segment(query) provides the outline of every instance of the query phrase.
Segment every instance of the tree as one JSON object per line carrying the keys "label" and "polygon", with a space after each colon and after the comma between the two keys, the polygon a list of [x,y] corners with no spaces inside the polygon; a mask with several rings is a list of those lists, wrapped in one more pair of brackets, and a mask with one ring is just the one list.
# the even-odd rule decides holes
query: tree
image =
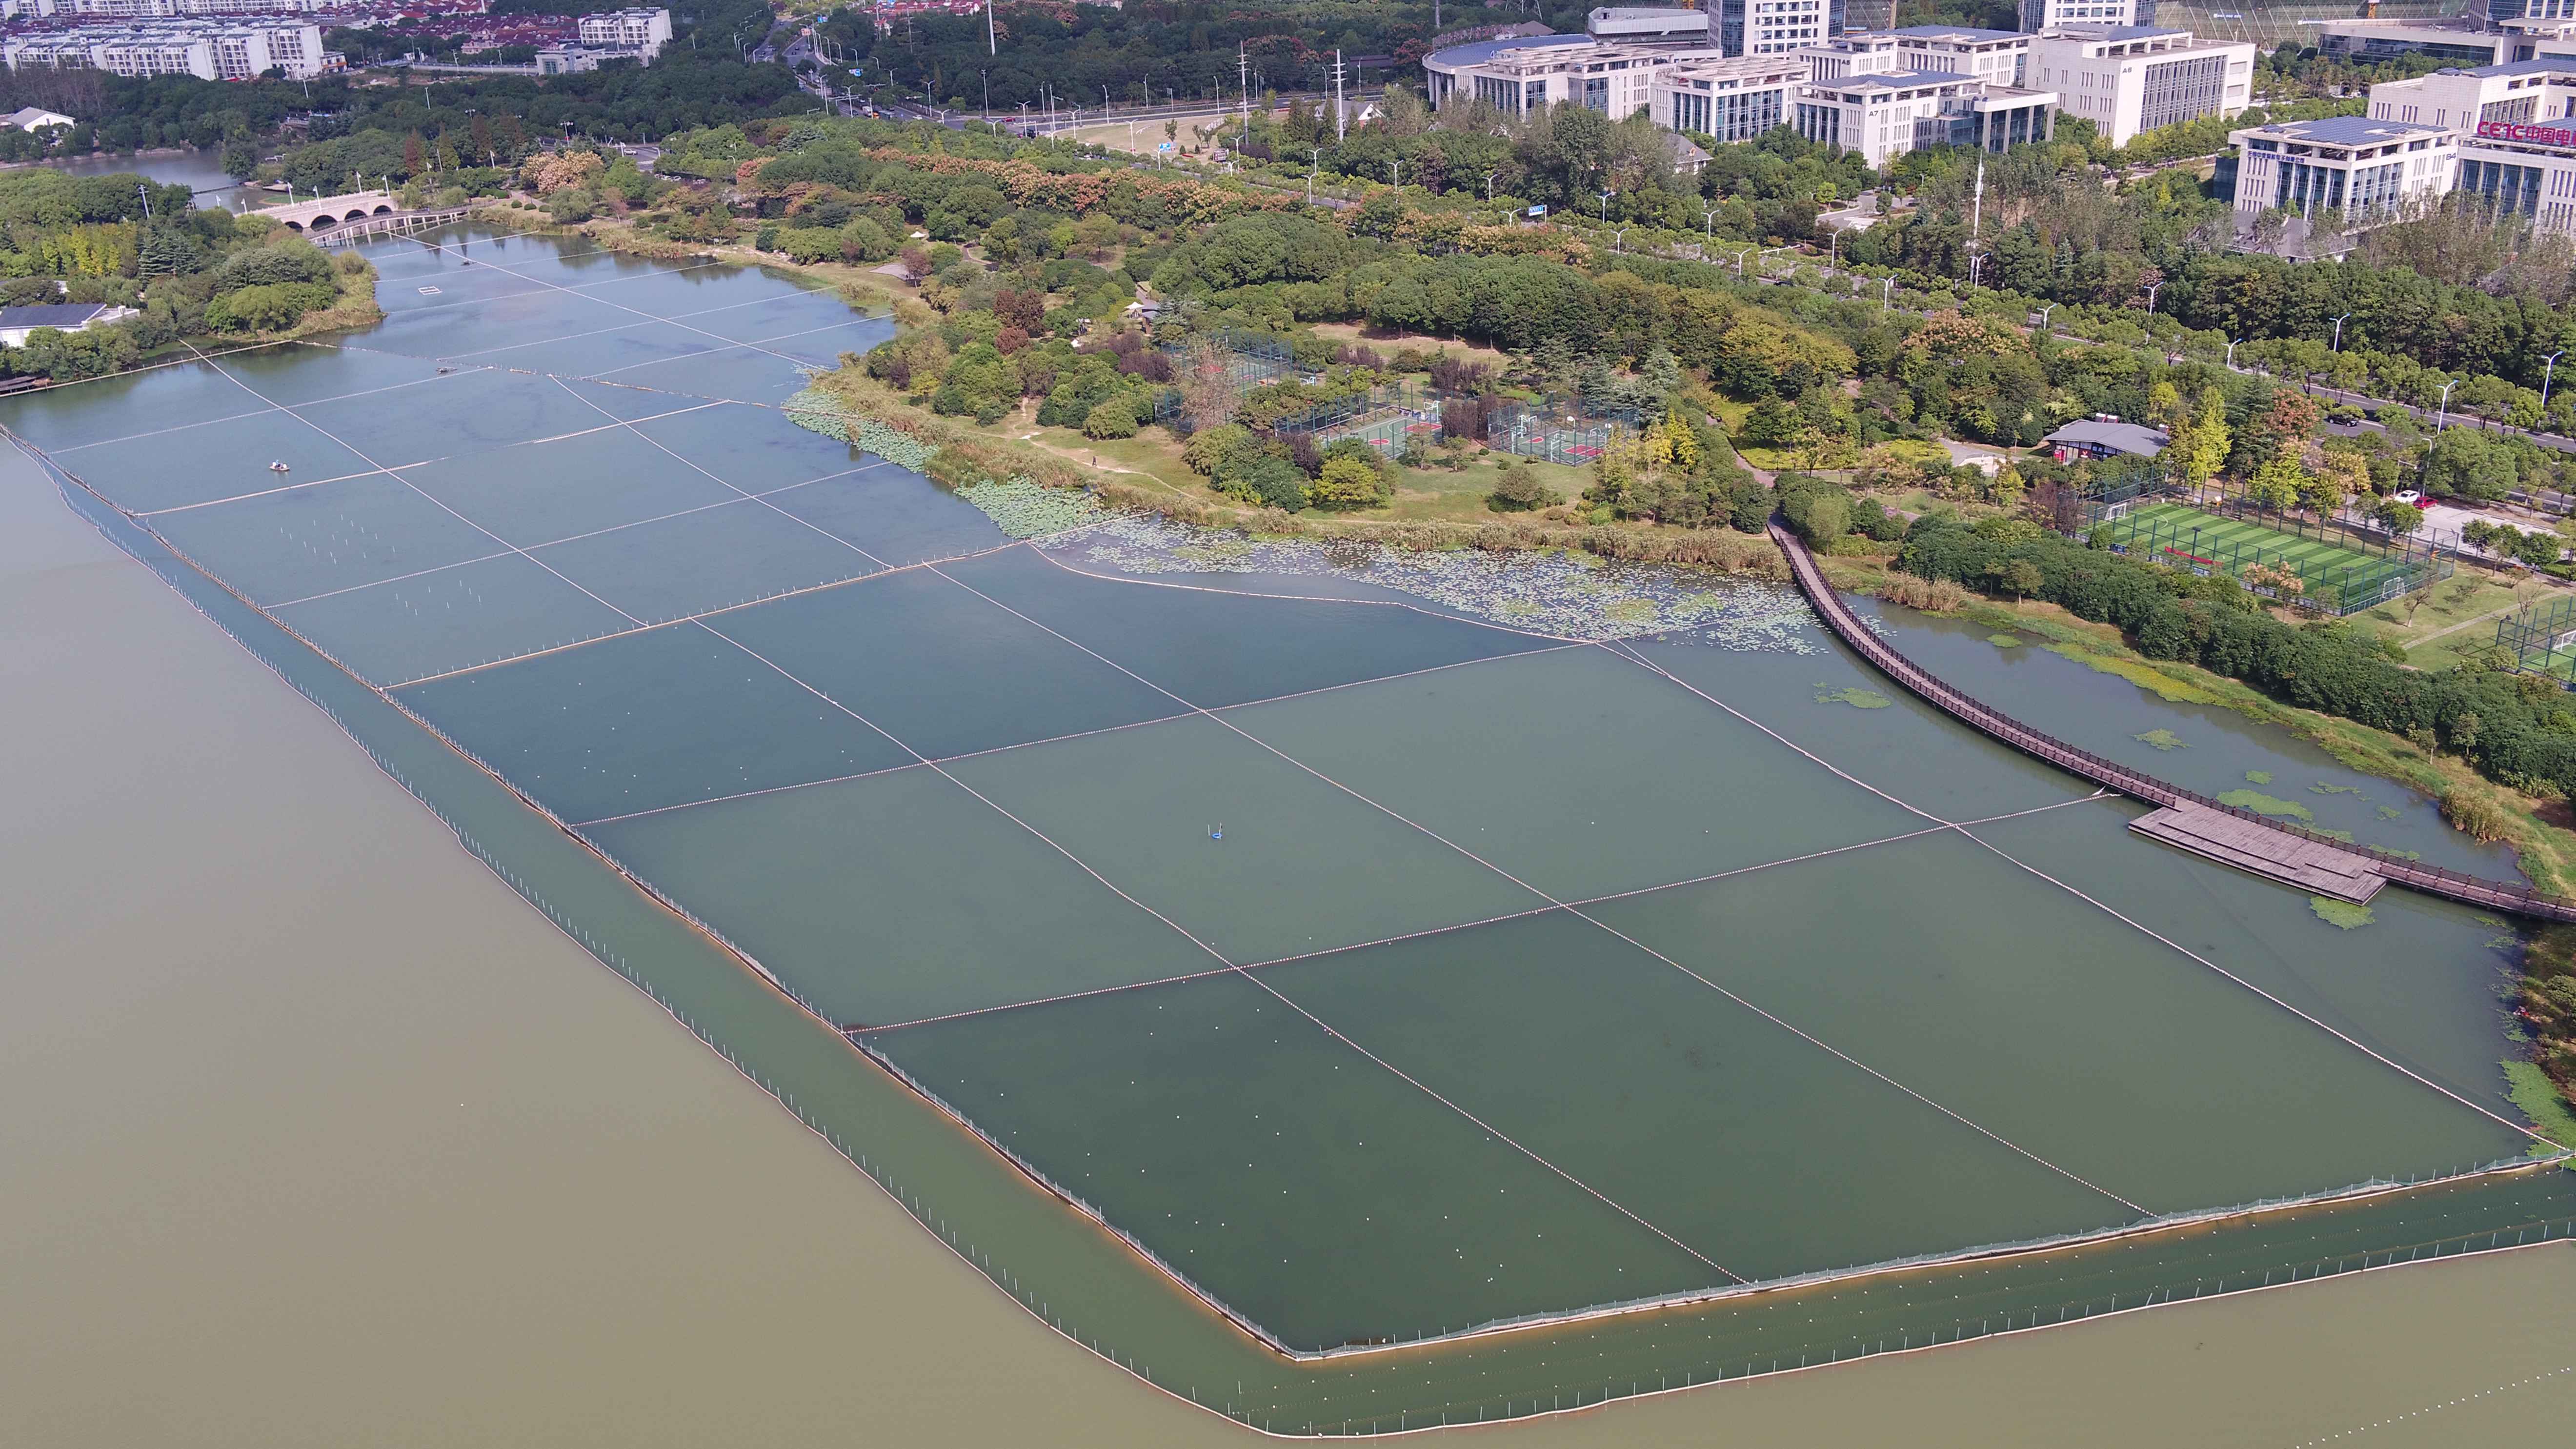
{"label": "tree", "polygon": [[2215,386],[2203,392],[2196,416],[2174,433],[2163,456],[2171,477],[2188,489],[2197,490],[2215,476],[2229,454],[2233,438],[2226,420],[2225,398]]}
{"label": "tree", "polygon": [[2409,535],[2421,529],[2423,522],[2422,512],[2414,505],[2389,496],[2376,499],[2368,510],[2373,519],[2392,533],[2401,536]]}
{"label": "tree", "polygon": [[1325,458],[1319,474],[1307,490],[1309,505],[1321,509],[1340,511],[1378,506],[1391,495],[1392,489],[1381,472],[1364,459],[1344,454]]}
{"label": "tree", "polygon": [[2266,507],[2286,511],[2296,506],[2307,493],[2314,480],[2293,458],[2277,457],[2259,467],[2247,482],[2245,492],[2249,499]]}
{"label": "tree", "polygon": [[2425,487],[2439,494],[2483,501],[2500,500],[2519,480],[2511,444],[2492,442],[2472,426],[2446,429],[2434,441],[2424,460]]}
{"label": "tree", "polygon": [[2011,593],[2017,605],[2022,599],[2039,592],[2046,582],[2037,566],[2028,559],[2018,559],[1998,560],[1989,565],[1987,571],[1996,591]]}

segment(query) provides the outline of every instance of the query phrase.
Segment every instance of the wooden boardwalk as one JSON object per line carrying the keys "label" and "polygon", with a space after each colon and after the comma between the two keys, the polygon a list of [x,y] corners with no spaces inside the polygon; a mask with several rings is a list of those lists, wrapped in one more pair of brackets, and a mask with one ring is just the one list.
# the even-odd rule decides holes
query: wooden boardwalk
{"label": "wooden boardwalk", "polygon": [[1806,546],[1776,520],[1769,533],[1785,555],[1800,589],[1827,625],[1841,640],[1895,682],[1961,721],[2015,748],[2119,794],[2159,807],[2132,827],[2159,840],[2303,891],[2350,901],[2367,901],[2378,888],[2369,877],[2478,907],[2542,920],[2576,922],[2576,903],[2515,883],[2504,883],[2429,866],[2231,807],[2067,744],[1985,705],[1925,671],[1873,632],[1831,586]]}

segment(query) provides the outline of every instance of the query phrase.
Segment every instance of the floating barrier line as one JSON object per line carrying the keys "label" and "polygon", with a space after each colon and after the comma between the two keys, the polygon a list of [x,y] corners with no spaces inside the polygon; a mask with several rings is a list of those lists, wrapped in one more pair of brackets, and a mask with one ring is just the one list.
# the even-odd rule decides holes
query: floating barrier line
{"label": "floating barrier line", "polygon": [[[1941,833],[1945,826],[1930,827],[1802,855],[1750,865],[1681,880],[1557,904],[1547,904],[1452,925],[1431,927],[1361,942],[1293,954],[1226,968],[1249,972],[1474,929],[1586,906],[1676,889]],[[992,1006],[876,1026],[846,1026],[844,1030],[876,1034],[1094,996],[1206,978],[1222,971],[1206,971]]]}
{"label": "floating barrier line", "polygon": [[[1410,827],[1424,836],[1445,846],[1458,854],[1475,863],[1533,896],[1550,904],[1567,909],[1578,918],[1586,921],[1652,956],[1724,996],[1776,1025],[1790,1031],[1818,1047],[1857,1067],[1886,1084],[1908,1095],[2018,1153],[2034,1162],[2074,1181],[2144,1216],[2153,1216],[2150,1211],[2122,1196],[2105,1189],[2017,1144],[1929,1097],[1897,1081],[1892,1077],[1827,1044],[1814,1036],[1795,1027],[1784,1020],[1766,1011],[1740,996],[1719,986],[1714,982],[1660,952],[1655,951],[1598,919],[1570,906],[1544,891],[1517,877],[1472,851],[1450,840],[1417,821],[1412,819],[1296,758],[1234,724],[1233,722],[1201,707],[1174,692],[1159,685],[1130,669],[1050,628],[1043,623],[973,589],[971,585],[959,585],[965,587],[997,607],[1040,628],[1107,665],[1152,688],[1159,690],[1179,702],[1190,706],[1206,717],[1222,727],[1232,731],[1258,747],[1276,756],[1280,759],[1328,784],[1359,801]],[[1933,821],[1937,825],[1946,825],[1947,823],[1930,816],[1925,812],[1915,811],[1915,813]],[[1270,990],[1267,984],[1247,974],[1245,979],[1253,980],[1266,991]],[[1670,1240],[1670,1235],[1650,1223],[1644,1224]],[[1578,1186],[1585,1186],[1587,1191],[1593,1191],[1588,1186],[1573,1178],[1571,1174],[1566,1174],[1569,1181],[1576,1181]],[[1595,1196],[1601,1196],[1604,1203],[1612,1200],[1596,1192]],[[1536,1153],[1530,1153],[1533,1157],[1544,1163],[1546,1159],[1538,1157]],[[1636,1221],[1646,1223],[1643,1218],[1637,1216]],[[1689,1250],[1686,1246],[1686,1251],[1693,1251],[1694,1256],[1699,1256],[1695,1250]],[[1455,1109],[1466,1115],[1464,1109]],[[1512,1140],[1507,1136],[1503,1136],[1506,1141]],[[1621,1212],[1628,1211],[1622,1206]],[[1679,1239],[1671,1239],[1678,1244]],[[1318,1025],[1324,1024],[1318,1019]],[[1614,1202],[1613,1207],[1620,1206]],[[1630,1217],[1636,1217],[1632,1212]],[[1487,1125],[1479,1122],[1480,1126]],[[1718,1266],[1712,1262],[1711,1266]],[[1283,1001],[1288,999],[1282,996]],[[1471,1115],[1470,1120],[1475,1120]]]}
{"label": "floating barrier line", "polygon": [[[398,473],[392,474],[406,489],[423,498],[470,528],[531,562],[584,595],[638,626],[644,622],[571,579],[525,550],[518,548],[409,482]],[[309,418],[296,414],[299,421],[374,466],[382,468],[382,464]],[[240,379],[208,359],[208,364],[220,375],[264,402],[271,401]]]}
{"label": "floating barrier line", "polygon": [[[864,467],[825,475],[789,484],[762,494],[724,500],[606,527],[554,538],[526,545],[528,549],[545,549],[568,543],[602,536],[722,508],[736,507],[745,502],[764,500],[773,495],[865,471]],[[510,556],[507,551],[483,555],[345,587],[326,591],[276,603],[266,607],[285,608],[441,573]],[[372,474],[348,475],[354,477],[370,477],[378,475]],[[346,481],[344,478],[324,481]],[[638,419],[639,423],[653,419]],[[263,495],[244,495],[252,498]],[[721,406],[713,403],[704,406]],[[685,412],[699,409],[684,409]]]}
{"label": "floating barrier line", "polygon": [[[841,783],[920,767],[916,763],[742,792],[572,823],[578,828],[812,787]],[[1242,710],[1330,691],[1380,683],[1581,646],[1568,644],[1504,655],[1494,655],[1280,695],[1219,707],[1225,711]],[[1195,716],[1194,708],[1185,708],[1166,715],[936,758],[935,763],[945,764],[1151,726]]]}
{"label": "floating barrier line", "polygon": [[[1887,676],[1964,722],[2008,744],[2112,790],[2162,807],[2202,798],[2086,754],[2004,716],[1937,679],[1862,625],[1825,578],[1802,542],[1775,521],[1769,528],[1818,613],[1838,636]],[[2535,1127],[2512,1120],[2380,1052],[2347,1033],[2108,905],[1963,829],[1960,833],[2016,866],[2086,902],[2264,1000],[2429,1089],[2535,1141],[2548,1141]],[[2356,857],[2401,884],[2416,884],[2379,858],[2352,851]],[[2209,801],[2209,808],[2271,825],[2258,816]],[[1670,677],[1669,673],[1639,658],[1638,662]],[[2506,889],[2489,882],[2480,883],[2501,894]],[[2305,833],[2282,832],[2296,839],[2308,839]],[[2465,901],[2471,897],[2433,890]],[[2561,905],[2576,919],[2576,908]]]}
{"label": "floating barrier line", "polygon": [[[744,489],[688,457],[668,447],[633,423],[623,423],[628,430],[658,450],[738,495],[738,500],[755,503],[804,528],[847,549],[875,567],[875,572],[881,573],[892,567],[887,562],[850,541],[780,507],[765,496]],[[615,417],[595,400],[582,396],[560,377],[554,377],[553,382],[566,393],[606,417]]]}
{"label": "floating barrier line", "polygon": [[[992,808],[1042,842],[1048,845],[1102,885],[1135,907],[1164,923],[1225,967],[1234,969],[1237,965],[1210,944],[1161,912],[1126,892],[1066,847],[915,749],[895,735],[763,655],[702,622],[699,626],[732,644],[833,707],[849,715],[915,756],[920,762]],[[1343,1041],[1395,1075],[1419,1088],[1467,1120],[1505,1142],[1575,1186],[1702,1262],[1740,1283],[1746,1280],[1658,1226],[1632,1211],[1573,1174],[1499,1129],[1342,1036],[1320,1020],[1283,996],[1280,1000],[1301,1014],[1306,1015],[1336,1039]],[[970,586],[962,584],[934,567],[931,572],[1003,610],[1025,620],[1027,616],[998,603]],[[1167,690],[1161,691],[1202,715],[1205,711]],[[1246,973],[1240,973],[1264,991],[1276,996],[1269,986]],[[1112,667],[1137,678],[1143,678],[1113,663]],[[1102,658],[1085,647],[1084,652]],[[1225,728],[1235,729],[1229,722]]]}
{"label": "floating barrier line", "polygon": [[399,690],[460,675],[488,670],[654,629],[682,626],[784,599],[849,587],[895,574],[977,558],[1018,546],[1018,540],[954,556],[887,567],[877,572],[784,590],[691,614],[640,625],[638,629],[620,630],[419,676],[382,686],[388,690]]}
{"label": "floating barrier line", "polygon": [[[342,728],[387,774],[414,794],[424,806],[448,824],[464,847],[491,868],[552,920],[562,925],[562,917],[541,899],[530,892],[526,883],[507,868],[502,866],[435,803],[413,786],[407,776],[378,753],[372,745],[355,734],[330,704],[313,695],[299,682],[283,673],[280,667],[252,648],[253,657],[290,687],[294,688]],[[1444,1329],[1437,1337],[1426,1335],[1409,1342],[1418,1343],[1450,1341],[1543,1326],[1550,1326],[1574,1323],[1639,1311],[1714,1301],[1756,1291],[1767,1291],[1792,1284],[1783,1282],[1750,1287],[1711,1290],[1683,1299],[1650,1300],[1627,1304],[1601,1305],[1567,1314],[1546,1315],[1473,1326],[1461,1333],[1453,1334]],[[1172,1265],[1161,1260],[1122,1231],[1102,1220],[1099,1225],[1111,1236],[1165,1273],[1186,1290],[1206,1304],[1219,1316],[1243,1329],[1247,1335],[1286,1356],[1303,1361],[1371,1353],[1408,1345],[1353,1345],[1324,1351],[1305,1351],[1291,1350],[1276,1341],[1254,1324],[1235,1313],[1222,1302],[1201,1288]],[[1944,1255],[1942,1261],[1955,1263],[2002,1256],[2018,1256],[2065,1246],[2078,1241],[2100,1242],[2133,1235],[2137,1230],[2133,1229],[2110,1234],[2096,1235],[2073,1235],[2066,1243],[2005,1245],[1995,1248],[1972,1250],[1965,1254]],[[2214,1213],[2198,1215],[2197,1220],[2240,1215],[2250,1212],[2290,1205],[2302,1201],[2308,1202],[2354,1200],[2401,1189],[2395,1184],[2373,1183],[2335,1193],[2315,1195],[2305,1200],[2287,1200],[2281,1203],[2262,1203],[2230,1210],[2219,1210]],[[1084,1342],[1062,1319],[1054,1316],[1048,1306],[1018,1287],[1015,1280],[1001,1284],[1024,1309],[1069,1340],[1079,1343]],[[1078,1209],[1089,1211],[1079,1199],[1067,1194],[1022,1162],[961,1119],[961,1125],[1000,1157],[1027,1175],[1042,1188],[1064,1199]],[[628,971],[622,960],[613,956],[605,958],[607,963],[664,1005],[666,1011],[712,1046],[717,1046],[720,1054],[731,1057],[730,1052],[720,1046],[700,1027],[661,998],[658,992]],[[1805,1282],[1845,1281],[1849,1279],[1936,1265],[1929,1258],[1899,1263],[1873,1265],[1869,1268],[1813,1275]],[[414,724],[489,774],[489,769],[428,725],[402,709],[401,705],[382,690],[350,675],[356,684],[410,718]],[[0,427],[0,437],[8,437],[71,485],[95,499],[109,512],[115,512],[114,506],[98,496],[78,479],[54,465],[36,450]],[[214,586],[238,599],[239,595],[192,560],[155,537],[170,558],[205,577]],[[861,1154],[857,1160],[863,1171],[868,1172],[873,1182],[901,1204],[904,1196],[884,1174],[881,1168],[871,1167],[865,1155]],[[604,856],[599,856],[602,862],[623,875],[643,893],[668,908],[674,909],[645,883],[633,877]],[[2500,1164],[2468,1174],[2474,1176],[2490,1173],[2508,1173],[2528,1170],[2535,1165],[2530,1159]],[[546,815],[545,811],[510,786],[506,780],[493,776],[495,783],[510,791],[542,816]],[[312,649],[310,641],[301,639],[291,627],[270,618],[269,623],[285,635]],[[890,1065],[861,1048],[861,1053],[889,1070],[897,1080],[918,1091],[917,1085],[906,1080],[899,1071],[893,1071]],[[1171,1393],[1169,1386],[1157,1383],[1147,1371],[1129,1364],[1122,1364],[1138,1374],[1149,1385]],[[240,636],[233,633],[229,625],[215,619],[191,598],[190,603],[219,628],[239,640]],[[347,675],[348,671],[324,651],[314,648],[315,655]],[[928,1226],[928,1219],[922,1215],[919,1199],[916,1194],[912,1199],[912,1214]],[[2542,1241],[2548,1241],[2555,1225],[2546,1222],[2539,1224],[2542,1230]],[[776,981],[754,963],[742,958],[753,970],[775,985]],[[2324,1259],[2312,1265],[2317,1271],[2311,1277],[2323,1275],[2326,1270]],[[944,1112],[949,1110],[935,1098],[924,1094],[927,1101]],[[1263,1432],[1276,1435],[1270,1420],[1265,1419],[1261,1427]],[[942,1238],[943,1242],[954,1251],[958,1248],[951,1234]],[[2419,1247],[2409,1255],[2407,1261],[2413,1261],[2423,1255],[2423,1248]],[[812,1007],[790,992],[788,997],[810,1011]],[[2500,1231],[2491,1235],[2490,1247],[2500,1246]],[[2335,1270],[2339,1272],[2349,1269],[2351,1259],[2345,1258]],[[2528,1238],[2527,1225],[2517,1238],[2517,1246]],[[2430,1245],[2436,1257],[2442,1256],[2440,1242]],[[1250,1412],[1248,1406],[1241,1415],[1243,1422],[1250,1424]],[[2465,1237],[2459,1244],[2459,1252],[2470,1251]],[[2393,1251],[2382,1267],[2396,1263],[2396,1255]],[[1194,1391],[1190,1395],[1191,1402],[1205,1407]],[[729,946],[724,947],[740,959],[742,953]],[[2369,1269],[2368,1254],[2363,1254],[2362,1267]],[[130,549],[125,549],[129,556],[145,562]],[[1690,1385],[1692,1375],[1686,1374],[1684,1388]],[[1721,1382],[1726,1376],[1722,1371],[1714,1377]],[[1936,1333],[1928,1342],[1935,1343],[1939,1341]],[[1091,1345],[1095,1353],[1100,1352],[1096,1343]],[[2174,1225],[2170,1223],[2155,1225],[2160,1228]],[[1753,1371],[1753,1365],[1747,1364],[1748,1375]],[[2090,1305],[2086,1304],[2086,1316],[2090,1316]],[[122,547],[124,541],[111,539]],[[246,599],[240,601],[247,607],[251,607]],[[2196,1285],[2193,1297],[2200,1296]],[[806,1119],[809,1127],[814,1126],[810,1119]],[[2576,1223],[2570,1223],[2571,1229],[2576,1229]],[[1005,1273],[1004,1277],[1007,1281],[1012,1276]],[[2171,1301],[2172,1295],[2166,1294],[2167,1301]],[[717,936],[717,944],[725,945]],[[2155,1301],[2151,1293],[2148,1303]],[[2117,1309],[2116,1297],[2112,1308]],[[2063,1306],[2059,1317],[2064,1318]],[[1096,1211],[1091,1214],[1097,1221]],[[942,1236],[938,1231],[933,1236]]]}

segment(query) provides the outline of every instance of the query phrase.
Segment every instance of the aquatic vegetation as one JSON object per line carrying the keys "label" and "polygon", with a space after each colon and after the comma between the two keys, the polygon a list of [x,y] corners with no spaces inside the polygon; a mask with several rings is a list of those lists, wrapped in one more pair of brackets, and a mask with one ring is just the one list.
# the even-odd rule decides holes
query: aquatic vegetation
{"label": "aquatic vegetation", "polygon": [[2525,1061],[2508,1061],[2501,1064],[2513,1102],[2548,1140],[2531,1147],[2532,1155],[2551,1155],[2557,1147],[2576,1146],[2576,1115],[2537,1063]]}
{"label": "aquatic vegetation", "polygon": [[2325,782],[2317,782],[2308,786],[2309,792],[2321,795],[2346,795],[2361,796],[2362,792],[2359,787]]}
{"label": "aquatic vegetation", "polygon": [[2369,907],[2312,895],[2310,899],[2311,909],[2321,920],[2342,930],[2352,930],[2372,923],[2376,918]]}
{"label": "aquatic vegetation", "polygon": [[2043,647],[2097,671],[2114,675],[2150,690],[2169,702],[2201,704],[2213,704],[2222,702],[2215,693],[2169,675],[2142,661],[2102,654],[2075,644],[2061,641]]}
{"label": "aquatic vegetation", "polygon": [[2376,813],[2379,819],[2390,820],[2401,818],[2404,812],[2399,807],[2383,805],[2376,808]]}
{"label": "aquatic vegetation", "polygon": [[1255,574],[1338,579],[1360,586],[1349,597],[1370,597],[1375,589],[1395,591],[1457,613],[1559,638],[1596,641],[1680,632],[1724,648],[1803,654],[1822,648],[1810,627],[1813,615],[1790,585],[1744,576],[1719,576],[1687,566],[1612,561],[1572,551],[1411,550],[1361,540],[1271,536],[1195,526],[1151,514],[1109,514],[1048,546],[1091,567],[1132,574]]}
{"label": "aquatic vegetation", "polygon": [[1006,534],[1015,538],[1032,538],[1063,532],[1093,521],[1107,511],[1090,494],[1071,490],[1050,489],[1023,478],[971,485],[958,489],[955,495],[985,513]]}
{"label": "aquatic vegetation", "polygon": [[2021,647],[2024,641],[2016,635],[2004,633],[1998,633],[1987,636],[1987,642],[1999,648],[2010,648]]}
{"label": "aquatic vegetation", "polygon": [[2273,782],[2273,772],[2261,770],[2250,770],[2244,773],[2244,778],[2247,782],[2258,785],[2267,785]]}
{"label": "aquatic vegetation", "polygon": [[1820,682],[1815,686],[1818,691],[1815,697],[1816,703],[1839,703],[1862,709],[1878,709],[1890,707],[1893,701],[1886,695],[1858,686],[1851,686],[1830,690]]}
{"label": "aquatic vegetation", "polygon": [[2304,805],[2249,789],[2238,789],[2225,792],[2217,797],[2222,804],[2272,817],[2294,819],[2303,823],[2313,823],[2313,813]]}
{"label": "aquatic vegetation", "polygon": [[2187,743],[2169,729],[2160,727],[2150,731],[2133,735],[2132,739],[2144,743],[2161,752],[2168,752],[2180,748],[2188,748]]}

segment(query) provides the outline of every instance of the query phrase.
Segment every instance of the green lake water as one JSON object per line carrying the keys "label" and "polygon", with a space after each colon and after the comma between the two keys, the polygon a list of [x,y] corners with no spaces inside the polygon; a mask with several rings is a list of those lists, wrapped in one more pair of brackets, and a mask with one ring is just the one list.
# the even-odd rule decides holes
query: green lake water
{"label": "green lake water", "polygon": [[[2464,1169],[2523,1151],[2501,1095],[2498,928],[2434,903],[2383,899],[2370,926],[2340,932],[2295,897],[2127,836],[2122,809],[1931,714],[1872,675],[1811,635],[1753,648],[1676,635],[1623,652],[1527,635],[1360,587],[1306,600],[1077,572],[920,480],[777,416],[809,364],[885,329],[763,273],[602,261],[545,241],[381,248],[388,322],[360,336],[85,384],[0,404],[4,421],[124,514],[74,488],[71,501],[328,709],[506,878],[815,1125],[1033,1312],[1143,1373],[1290,1427],[1421,1414],[1493,1415],[1670,1378],[1756,1371],[1763,1348],[1832,1358],[2255,1281],[2527,1238],[2576,1213],[2567,1173],[2529,1173],[2091,1248],[1299,1370],[1217,1321],[1126,1244],[1292,1348],[1378,1343]],[[1936,669],[2080,743],[2168,728],[2208,765],[2343,786],[2287,742],[2155,701],[2097,693],[2086,714],[2041,718],[2057,658],[1892,621]],[[2372,781],[2400,811],[2374,839],[2497,870]],[[796,994],[802,1010],[600,862],[604,854]],[[929,1095],[1100,1222],[1038,1190],[912,1091]]]}

